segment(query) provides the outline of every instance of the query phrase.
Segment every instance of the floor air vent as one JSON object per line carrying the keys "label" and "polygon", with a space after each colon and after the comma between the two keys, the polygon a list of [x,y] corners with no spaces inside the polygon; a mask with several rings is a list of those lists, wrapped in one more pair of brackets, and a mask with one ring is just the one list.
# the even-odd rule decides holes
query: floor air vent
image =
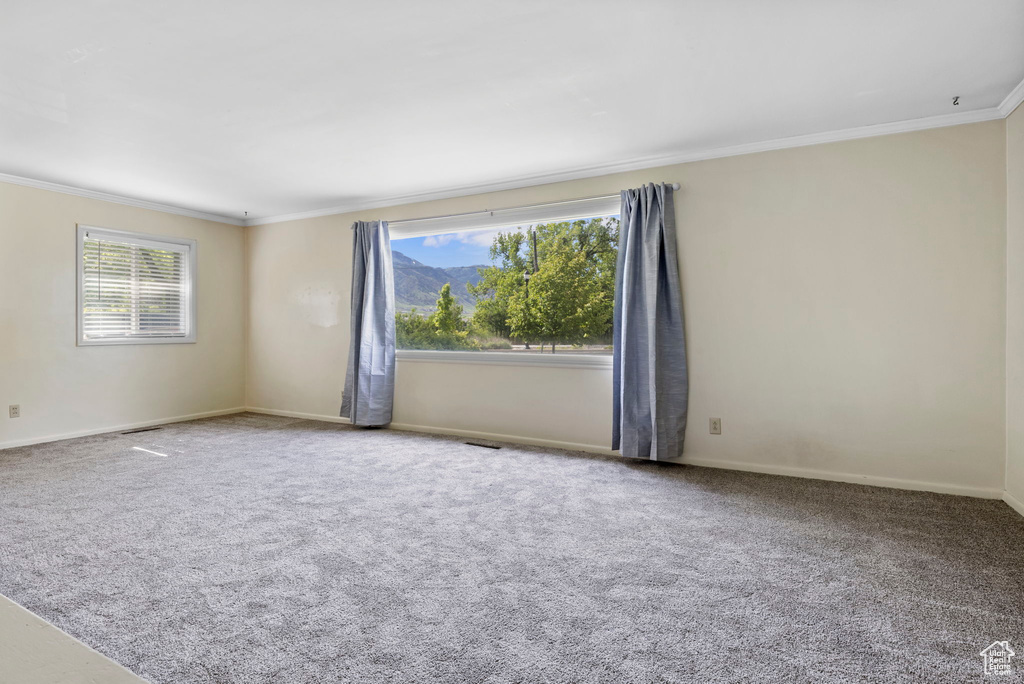
{"label": "floor air vent", "polygon": [[163,429],[160,427],[146,427],[127,431],[121,433],[122,435],[126,435],[139,433],[144,432],[160,430]]}
{"label": "floor air vent", "polygon": [[486,444],[474,442],[465,442],[466,445],[474,446],[479,447],[491,449],[501,449],[500,446]]}

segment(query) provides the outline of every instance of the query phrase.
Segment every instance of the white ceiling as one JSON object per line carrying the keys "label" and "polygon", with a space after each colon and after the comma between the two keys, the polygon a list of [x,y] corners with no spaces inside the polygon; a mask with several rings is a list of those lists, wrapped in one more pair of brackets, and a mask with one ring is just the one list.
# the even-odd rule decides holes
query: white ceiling
{"label": "white ceiling", "polygon": [[380,206],[404,198],[599,173],[623,164],[665,160],[722,147],[883,123],[986,110],[999,105],[1024,77],[1024,0],[437,0],[343,2],[326,0],[179,0],[170,3],[127,0],[1,0],[0,5],[0,172],[237,218],[275,216],[335,207]]}

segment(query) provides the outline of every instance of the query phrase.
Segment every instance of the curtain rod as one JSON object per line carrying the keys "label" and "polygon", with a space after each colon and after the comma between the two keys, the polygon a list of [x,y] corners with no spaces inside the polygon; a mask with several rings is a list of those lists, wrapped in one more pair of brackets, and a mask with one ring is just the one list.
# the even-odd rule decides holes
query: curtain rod
{"label": "curtain rod", "polygon": [[[497,211],[502,211],[510,209],[520,209],[550,206],[557,206],[577,202],[620,198],[620,193],[606,195],[578,198],[553,202],[514,207],[507,207],[500,209],[487,209],[470,212],[398,220],[394,221],[388,221],[389,227],[407,223],[429,220],[433,220],[453,218],[482,214],[492,214]],[[666,184],[674,190],[678,191],[681,187],[679,183]]]}

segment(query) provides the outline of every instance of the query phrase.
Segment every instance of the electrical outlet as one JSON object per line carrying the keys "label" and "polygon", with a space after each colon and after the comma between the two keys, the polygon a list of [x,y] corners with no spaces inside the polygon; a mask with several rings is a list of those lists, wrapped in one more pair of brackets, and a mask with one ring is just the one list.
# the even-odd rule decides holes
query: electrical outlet
{"label": "electrical outlet", "polygon": [[722,432],[722,424],[720,418],[711,418],[709,421],[710,434],[716,435],[720,435]]}
{"label": "electrical outlet", "polygon": [[14,418],[20,418],[20,405],[9,405],[9,417],[13,419]]}

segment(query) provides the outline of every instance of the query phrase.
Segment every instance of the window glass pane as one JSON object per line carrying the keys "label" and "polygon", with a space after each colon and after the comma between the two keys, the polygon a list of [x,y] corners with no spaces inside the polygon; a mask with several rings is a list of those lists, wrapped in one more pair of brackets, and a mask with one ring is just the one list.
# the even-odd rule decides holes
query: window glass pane
{"label": "window glass pane", "polygon": [[395,280],[397,342],[400,349],[610,354],[615,271],[618,241],[618,216],[604,216],[505,228],[460,231],[446,234],[392,240]]}

